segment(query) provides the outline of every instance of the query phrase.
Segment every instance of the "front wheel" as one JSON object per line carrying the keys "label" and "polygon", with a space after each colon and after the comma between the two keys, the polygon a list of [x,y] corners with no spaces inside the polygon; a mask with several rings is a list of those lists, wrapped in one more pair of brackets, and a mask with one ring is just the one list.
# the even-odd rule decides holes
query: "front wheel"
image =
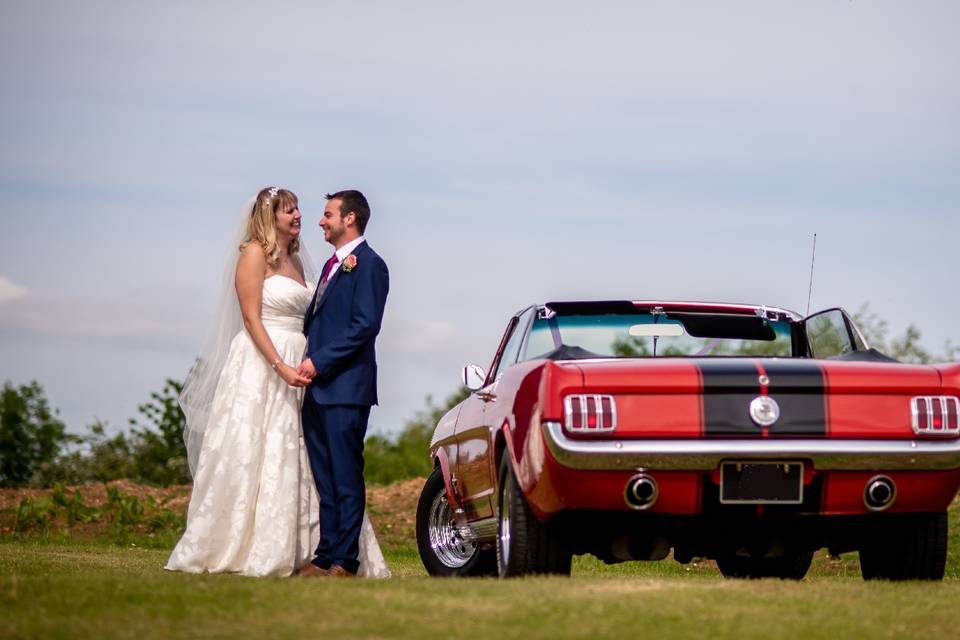
{"label": "front wheel", "polygon": [[493,549],[481,549],[473,542],[463,536],[457,526],[447,496],[442,470],[437,466],[428,478],[421,493],[418,503],[416,521],[416,538],[421,559],[428,573],[433,576],[460,576],[487,575],[493,573]]}
{"label": "front wheel", "polygon": [[872,539],[864,543],[859,552],[862,577],[866,580],[878,579],[895,580],[943,580],[947,554],[948,523],[946,511],[931,513],[881,516],[886,520],[871,529]]}
{"label": "front wheel", "polygon": [[551,574],[570,575],[572,555],[557,527],[537,520],[526,501],[517,483],[508,455],[505,451],[500,465],[499,484],[499,501],[497,555],[498,572],[501,577],[520,576],[530,574]]}

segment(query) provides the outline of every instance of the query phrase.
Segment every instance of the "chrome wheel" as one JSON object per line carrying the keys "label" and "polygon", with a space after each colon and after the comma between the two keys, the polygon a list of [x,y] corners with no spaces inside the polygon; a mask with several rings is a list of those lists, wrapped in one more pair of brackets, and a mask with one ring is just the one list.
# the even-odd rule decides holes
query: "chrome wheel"
{"label": "chrome wheel", "polygon": [[513,481],[512,474],[508,473],[504,479],[503,498],[500,505],[499,522],[499,536],[498,555],[501,571],[507,567],[509,560],[511,537],[511,524],[510,501],[508,497],[512,495],[513,485]]}
{"label": "chrome wheel", "polygon": [[448,568],[457,569],[464,566],[476,554],[476,545],[462,536],[456,525],[445,491],[436,493],[430,508],[428,523],[429,539],[431,548],[439,561]]}

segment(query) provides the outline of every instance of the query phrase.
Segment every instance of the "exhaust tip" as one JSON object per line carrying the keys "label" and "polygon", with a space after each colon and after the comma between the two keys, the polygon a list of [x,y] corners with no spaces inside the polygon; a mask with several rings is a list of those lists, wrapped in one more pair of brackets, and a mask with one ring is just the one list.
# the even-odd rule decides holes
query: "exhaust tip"
{"label": "exhaust tip", "polygon": [[631,508],[635,510],[643,510],[648,509],[654,505],[657,500],[659,493],[658,485],[652,476],[642,473],[632,477],[627,483],[624,493],[625,502]]}
{"label": "exhaust tip", "polygon": [[864,503],[867,508],[872,511],[883,511],[893,504],[896,498],[897,492],[895,483],[887,476],[878,475],[868,480],[865,486],[863,497]]}

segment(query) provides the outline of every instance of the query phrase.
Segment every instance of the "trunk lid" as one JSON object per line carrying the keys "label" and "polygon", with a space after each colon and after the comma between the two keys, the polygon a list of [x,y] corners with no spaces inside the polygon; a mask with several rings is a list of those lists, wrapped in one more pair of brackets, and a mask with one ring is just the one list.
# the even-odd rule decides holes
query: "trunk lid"
{"label": "trunk lid", "polygon": [[[935,367],[894,363],[777,358],[654,358],[636,359],[583,360],[567,363],[581,369],[585,393],[614,395],[617,406],[618,420],[616,432],[588,437],[768,437],[913,438],[909,400],[914,396],[941,394],[941,375]],[[770,398],[777,409],[771,410],[767,399],[760,403],[778,415],[770,426],[762,426],[763,411],[750,408],[759,397]]]}

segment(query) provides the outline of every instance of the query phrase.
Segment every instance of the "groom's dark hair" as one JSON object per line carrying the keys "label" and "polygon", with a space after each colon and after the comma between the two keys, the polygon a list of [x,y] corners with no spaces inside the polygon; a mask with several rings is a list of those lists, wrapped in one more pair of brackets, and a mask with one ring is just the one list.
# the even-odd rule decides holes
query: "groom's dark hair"
{"label": "groom's dark hair", "polygon": [[343,190],[335,193],[326,195],[326,200],[341,199],[341,205],[340,209],[341,217],[351,212],[355,214],[358,231],[362,235],[364,232],[370,217],[370,208],[367,200],[363,194],[357,190]]}

